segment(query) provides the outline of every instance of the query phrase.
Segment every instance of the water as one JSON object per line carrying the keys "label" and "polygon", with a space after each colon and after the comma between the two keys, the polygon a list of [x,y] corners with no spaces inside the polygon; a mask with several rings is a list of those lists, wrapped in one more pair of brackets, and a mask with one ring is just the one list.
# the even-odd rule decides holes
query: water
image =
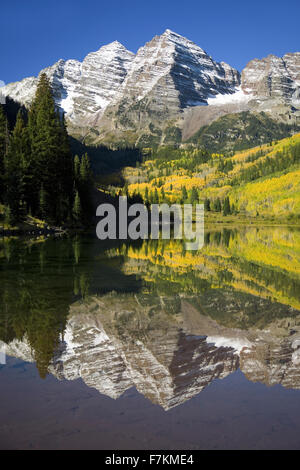
{"label": "water", "polygon": [[93,236],[30,240],[9,239],[0,241],[0,433],[0,449],[241,449],[261,449],[300,448],[300,230],[284,227],[207,229],[204,249],[196,252],[186,251],[181,241],[140,241],[132,243],[101,242]]}

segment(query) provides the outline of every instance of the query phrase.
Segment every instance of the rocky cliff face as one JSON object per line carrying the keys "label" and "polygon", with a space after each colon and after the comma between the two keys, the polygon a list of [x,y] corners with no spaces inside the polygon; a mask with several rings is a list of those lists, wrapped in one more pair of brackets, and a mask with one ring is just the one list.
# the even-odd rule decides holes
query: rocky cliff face
{"label": "rocky cliff face", "polygon": [[270,117],[279,121],[291,124],[300,125],[300,52],[285,54],[282,58],[271,55],[260,60],[256,59],[249,62],[242,72],[241,77],[241,85],[235,93],[231,95],[224,95],[220,94],[214,97],[208,99],[208,107],[204,108],[197,107],[186,109],[185,116],[182,126],[182,136],[184,141],[197,132],[203,126],[208,125],[222,116],[229,114],[238,113],[242,111],[259,112],[264,112],[269,113]]}
{"label": "rocky cliff face", "polygon": [[233,93],[234,87],[239,85],[240,77],[237,71],[225,63],[218,64],[201,48],[187,39],[167,29],[164,34],[155,37],[137,52],[129,73],[124,83],[122,95],[131,97],[140,100],[151,94],[157,98],[157,102],[164,101],[166,106],[171,108],[175,106],[176,110],[199,104],[207,104],[207,100],[211,95]]}
{"label": "rocky cliff face", "polygon": [[166,120],[176,119],[183,109],[200,105],[207,105],[209,97],[219,95],[233,94],[240,81],[240,73],[225,63],[217,63],[201,48],[187,39],[167,29],[164,34],[155,37],[137,52],[127,76],[124,81],[117,99],[112,101],[111,105],[103,115],[98,116],[95,122],[95,127],[104,130],[117,133],[128,130],[135,132],[140,136],[143,131],[157,137],[161,132]]}
{"label": "rocky cliff face", "polygon": [[[261,60],[255,59],[248,64],[240,76],[239,72],[224,62],[217,63],[201,48],[187,39],[167,29],[161,36],[156,36],[134,55],[116,41],[86,56],[82,63],[75,60],[61,60],[45,70],[52,84],[57,105],[65,111],[70,130],[73,134],[94,135],[94,140],[100,139],[113,140],[128,139],[130,134],[133,143],[151,143],[151,139],[163,143],[166,135],[176,128],[183,130],[183,134],[189,136],[203,125],[226,113],[244,110],[268,111],[284,120],[299,120],[300,96],[300,53],[289,53],[281,58],[271,55]],[[33,76],[16,83],[7,85],[1,90],[5,95],[28,106],[33,99],[38,79]],[[199,108],[199,113],[191,111]]]}
{"label": "rocky cliff face", "polygon": [[300,53],[290,53],[285,55],[281,58],[273,55],[271,55],[261,60],[255,59],[249,62],[243,71],[241,81],[242,89],[245,94],[251,94],[253,99],[264,100],[272,99],[281,101],[281,102],[295,106],[299,106],[300,102]]}
{"label": "rocky cliff face", "polygon": [[99,51],[88,54],[81,66],[81,73],[75,87],[74,92],[70,94],[70,107],[65,110],[70,120],[79,125],[86,120],[93,120],[96,113],[101,114],[119,93],[120,87],[124,81],[132,65],[134,54],[130,52],[119,42],[116,41],[106,46],[103,46]]}
{"label": "rocky cliff face", "polygon": [[281,58],[274,55],[270,55],[262,60],[255,59],[249,62],[242,73],[241,84],[242,89],[245,95],[252,96],[249,105],[249,109],[268,112],[279,119],[287,122],[300,123],[300,52],[286,54]]}

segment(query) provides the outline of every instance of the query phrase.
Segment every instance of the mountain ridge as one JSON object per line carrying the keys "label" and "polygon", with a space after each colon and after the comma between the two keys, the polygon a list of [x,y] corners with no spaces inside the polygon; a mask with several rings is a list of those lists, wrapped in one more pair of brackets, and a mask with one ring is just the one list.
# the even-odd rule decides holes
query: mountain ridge
{"label": "mountain ridge", "polygon": [[[120,42],[116,41],[103,46],[97,51],[89,53],[82,61],[61,59],[53,65],[42,70],[39,75],[46,73],[50,81],[57,106],[65,112],[70,134],[80,138],[85,138],[91,143],[114,143],[123,142],[138,145],[162,144],[172,128],[178,129],[182,135],[188,138],[200,129],[201,125],[206,125],[228,113],[228,106],[231,113],[243,111],[268,112],[276,120],[295,124],[300,121],[300,52],[288,53],[281,58],[271,54],[265,58],[251,60],[241,73],[224,62],[217,62],[199,46],[188,39],[168,29],[164,33],[154,38],[138,49],[136,54],[127,50]],[[19,82],[9,84],[2,88],[2,94],[28,107],[32,101],[39,77],[28,77]]]}

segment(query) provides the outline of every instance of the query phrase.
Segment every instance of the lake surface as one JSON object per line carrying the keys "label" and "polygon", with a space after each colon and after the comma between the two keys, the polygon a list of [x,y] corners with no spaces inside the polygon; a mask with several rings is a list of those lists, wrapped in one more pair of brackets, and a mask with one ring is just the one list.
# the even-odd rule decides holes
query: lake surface
{"label": "lake surface", "polygon": [[187,251],[182,241],[101,242],[93,236],[28,240],[8,239],[0,241],[0,397],[0,449],[300,449],[300,230],[295,228],[275,227],[221,228],[205,232],[205,245],[200,251]]}

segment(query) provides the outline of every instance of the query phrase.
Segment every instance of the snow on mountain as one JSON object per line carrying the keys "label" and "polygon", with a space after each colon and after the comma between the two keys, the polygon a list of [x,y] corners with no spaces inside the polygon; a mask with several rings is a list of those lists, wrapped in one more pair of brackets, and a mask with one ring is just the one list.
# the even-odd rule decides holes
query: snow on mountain
{"label": "snow on mountain", "polygon": [[132,96],[139,101],[144,98],[150,93],[155,93],[157,100],[161,100],[171,106],[178,101],[181,108],[207,102],[207,98],[210,94],[225,93],[232,93],[239,82],[239,73],[226,64],[218,64],[202,49],[191,41],[167,29],[161,36],[156,36],[144,46],[139,49],[135,57],[131,68],[122,87],[122,96]]}
{"label": "snow on mountain", "polygon": [[[216,62],[200,47],[186,38],[168,29],[162,35],[156,36],[142,47],[134,54],[117,41],[102,47],[97,51],[88,54],[82,62],[74,60],[60,60],[54,65],[43,70],[48,76],[53,87],[54,96],[58,106],[65,111],[71,132],[87,134],[91,128],[101,131],[101,136],[110,135],[122,138],[122,132],[130,130],[137,139],[152,132],[160,134],[169,121],[175,118],[179,127],[185,127],[182,121],[182,111],[188,111],[187,118],[197,120],[197,113],[193,113],[193,107],[218,107],[218,115],[228,112],[239,112],[239,109],[271,112],[273,116],[285,120],[297,120],[300,116],[300,52],[286,54],[281,58],[271,55],[261,60],[255,59],[249,62],[241,74],[225,62]],[[19,82],[9,84],[1,88],[2,93],[23,104],[29,106],[35,94],[38,77],[29,77]],[[201,117],[206,109],[200,111]],[[208,112],[212,116],[217,114]]]}
{"label": "snow on mountain", "polygon": [[[144,98],[150,93],[155,94],[157,101],[162,100],[164,107],[169,105],[177,109],[197,105],[201,103],[207,104],[207,98],[211,95],[233,93],[235,87],[239,85],[239,73],[227,64],[214,62],[212,58],[202,49],[191,41],[167,29],[161,36],[157,36],[144,46],[139,49],[136,56],[117,41],[102,47],[96,52],[92,52],[86,56],[82,63],[75,60],[60,60],[54,65],[43,70],[48,76],[53,86],[56,102],[66,113],[69,119],[74,120],[86,117],[91,117],[96,113],[102,113],[109,104],[117,102],[121,99],[130,97],[138,101]],[[18,82],[7,85],[3,90],[6,95],[26,105],[30,104],[36,90],[37,78],[31,77]]]}
{"label": "snow on mountain", "polygon": [[134,54],[126,49],[123,45],[116,41],[112,43],[102,47],[99,51],[88,54],[81,65],[81,74],[74,90],[73,101],[73,108],[67,113],[71,118],[78,119],[92,116],[98,112],[102,112],[113,99],[118,92],[131,66],[134,56]]}
{"label": "snow on mountain", "polygon": [[244,93],[244,92],[239,85],[232,94],[224,94],[220,93],[216,95],[212,96],[210,96],[207,100],[208,105],[216,106],[229,104],[242,103],[246,103],[250,101],[254,97],[249,93]]}

